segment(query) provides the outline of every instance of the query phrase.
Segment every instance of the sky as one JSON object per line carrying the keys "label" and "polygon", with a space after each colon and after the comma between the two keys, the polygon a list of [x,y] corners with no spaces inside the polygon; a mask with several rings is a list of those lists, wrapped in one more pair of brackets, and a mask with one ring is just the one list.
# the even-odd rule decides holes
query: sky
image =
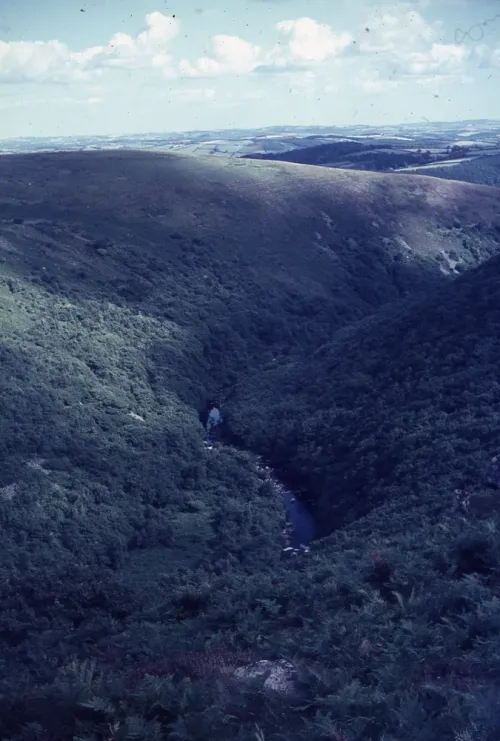
{"label": "sky", "polygon": [[407,0],[399,3],[376,0],[43,0],[0,0],[0,137],[94,135],[242,128],[287,125],[375,125],[487,118],[500,119],[500,0]]}

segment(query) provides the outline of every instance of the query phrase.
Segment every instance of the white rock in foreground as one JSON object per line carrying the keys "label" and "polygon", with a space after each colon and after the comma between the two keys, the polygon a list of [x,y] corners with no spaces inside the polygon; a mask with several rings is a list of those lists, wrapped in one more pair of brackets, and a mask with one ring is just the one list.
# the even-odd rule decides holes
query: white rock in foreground
{"label": "white rock in foreground", "polygon": [[288,694],[293,693],[296,689],[296,671],[294,665],[287,661],[282,659],[277,661],[263,660],[239,668],[234,671],[234,677],[244,680],[254,680],[266,676],[264,684],[264,689],[283,694]]}

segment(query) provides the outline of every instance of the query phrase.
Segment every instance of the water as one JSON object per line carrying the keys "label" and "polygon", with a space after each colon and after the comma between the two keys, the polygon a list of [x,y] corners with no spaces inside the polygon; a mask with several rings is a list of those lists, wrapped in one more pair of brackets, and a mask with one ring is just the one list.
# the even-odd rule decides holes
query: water
{"label": "water", "polygon": [[316,529],[313,518],[306,506],[298,499],[294,493],[286,488],[276,477],[272,469],[268,465],[263,465],[260,459],[257,460],[257,469],[266,476],[266,480],[270,482],[274,489],[282,498],[288,526],[285,531],[286,535],[286,546],[289,548],[291,553],[296,553],[301,550],[306,550],[316,534]]}

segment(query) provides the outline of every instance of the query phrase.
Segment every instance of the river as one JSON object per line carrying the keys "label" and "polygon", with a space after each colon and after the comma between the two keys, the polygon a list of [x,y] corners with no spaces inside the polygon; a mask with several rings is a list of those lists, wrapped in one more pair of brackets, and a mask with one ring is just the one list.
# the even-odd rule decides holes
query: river
{"label": "river", "polygon": [[285,487],[277,477],[271,467],[262,463],[261,459],[257,457],[257,471],[263,473],[266,479],[272,486],[277,495],[282,497],[287,523],[289,527],[284,531],[287,532],[285,546],[286,550],[295,555],[299,551],[308,549],[309,545],[314,538],[316,533],[316,529],[312,515],[307,508],[297,497],[294,493]]}

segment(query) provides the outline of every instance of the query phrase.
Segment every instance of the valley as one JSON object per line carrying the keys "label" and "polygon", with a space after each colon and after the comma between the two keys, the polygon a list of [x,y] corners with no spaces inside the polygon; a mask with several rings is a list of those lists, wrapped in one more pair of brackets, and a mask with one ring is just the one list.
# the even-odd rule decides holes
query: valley
{"label": "valley", "polygon": [[[454,739],[472,725],[491,741],[499,733],[499,579],[498,492],[485,484],[484,468],[498,449],[500,190],[491,186],[408,173],[364,171],[272,160],[125,149],[7,154],[0,158],[0,522],[0,598],[0,736],[8,741],[122,738],[263,741],[386,740]],[[281,558],[284,501],[260,463],[266,463],[312,513],[318,532],[308,555],[293,561]],[[270,692],[263,675],[242,683],[243,667],[263,661],[294,668],[294,692]],[[205,447],[201,412],[212,397],[219,397],[224,419],[223,444],[214,452]],[[455,491],[467,491],[467,508]]]}

